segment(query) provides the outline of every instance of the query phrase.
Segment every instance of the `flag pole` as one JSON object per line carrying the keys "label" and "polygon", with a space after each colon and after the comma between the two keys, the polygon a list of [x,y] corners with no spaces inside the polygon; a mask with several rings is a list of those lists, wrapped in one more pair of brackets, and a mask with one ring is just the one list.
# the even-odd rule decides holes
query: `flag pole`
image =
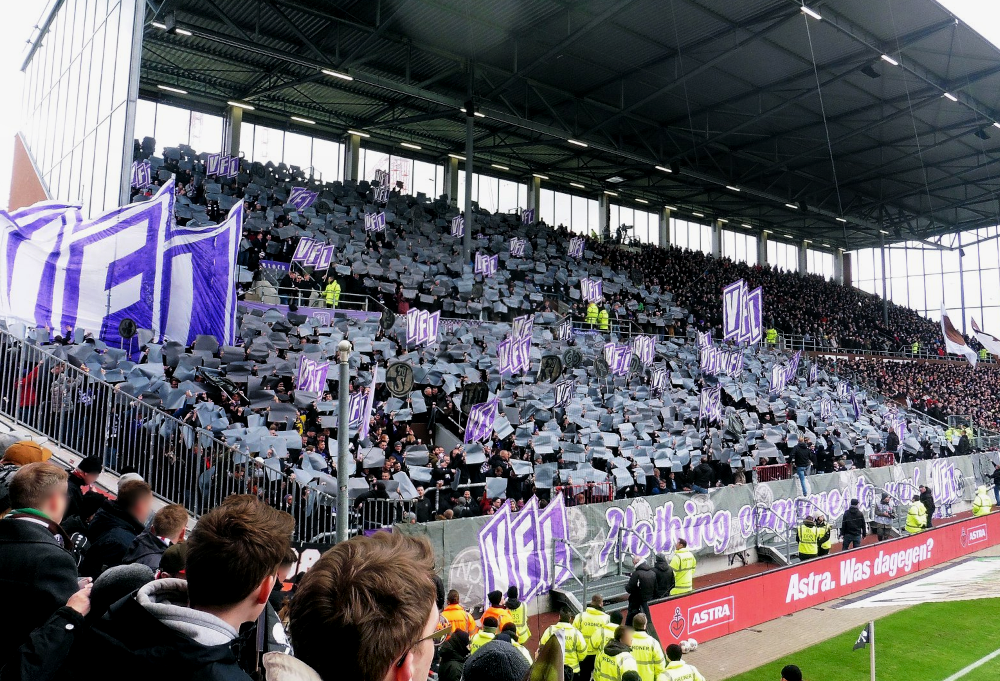
{"label": "flag pole", "polygon": [[870,632],[870,640],[869,644],[870,652],[870,677],[871,681],[876,681],[875,643],[875,621],[873,620],[869,622]]}

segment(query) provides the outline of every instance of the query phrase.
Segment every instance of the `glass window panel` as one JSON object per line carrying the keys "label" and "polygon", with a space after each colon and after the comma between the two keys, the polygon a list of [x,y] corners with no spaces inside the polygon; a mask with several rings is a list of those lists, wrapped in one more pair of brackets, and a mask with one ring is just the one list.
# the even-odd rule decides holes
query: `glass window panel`
{"label": "glass window panel", "polygon": [[572,212],[573,222],[571,226],[572,231],[578,233],[585,234],[588,227],[588,207],[586,197],[573,196],[571,200],[572,206]]}
{"label": "glass window panel", "polygon": [[894,247],[889,249],[887,254],[888,258],[890,271],[889,275],[893,278],[900,277],[904,277],[907,275],[906,264],[906,250],[898,247]]}
{"label": "glass window panel", "polygon": [[[981,299],[984,306],[1000,305],[1000,273],[996,270],[981,270],[979,274],[981,282]],[[994,335],[1000,335],[999,329]]]}
{"label": "glass window panel", "polygon": [[190,137],[190,146],[197,152],[215,153],[222,150],[224,118],[198,112],[192,112],[191,116]]}
{"label": "glass window panel", "polygon": [[510,212],[518,210],[521,206],[518,202],[518,187],[516,182],[500,178],[499,183],[498,210],[502,212]]}
{"label": "glass window panel", "polygon": [[979,321],[982,326],[983,330],[988,332],[994,335],[998,335],[997,329],[1000,329],[1000,307],[987,307],[982,309],[982,319]]}
{"label": "glass window panel", "polygon": [[912,277],[922,277],[924,272],[923,267],[923,253],[922,248],[919,244],[917,247],[906,250],[907,260],[907,276]]}
{"label": "glass window panel", "polygon": [[907,279],[903,277],[899,278],[894,278],[890,280],[890,299],[898,305],[907,306],[908,300]]}
{"label": "glass window panel", "polygon": [[539,210],[541,218],[550,226],[554,226],[557,224],[554,215],[554,193],[552,190],[541,188],[539,194],[539,201],[540,205]]}
{"label": "glass window panel", "polygon": [[[979,252],[979,248],[980,244],[963,246],[963,250],[965,254],[962,258],[962,267],[967,271],[976,270],[980,269]],[[975,234],[964,236],[963,241],[968,242],[975,240]]]}
{"label": "glass window panel", "polygon": [[390,176],[389,181],[390,187],[395,187],[397,182],[402,182],[403,193],[412,193],[413,159],[401,156],[391,155],[389,162],[389,170]]}
{"label": "glass window panel", "polygon": [[980,271],[970,271],[966,270],[962,278],[966,308],[974,307],[978,307],[982,304],[981,295]]}
{"label": "glass window panel", "polygon": [[284,143],[282,157],[282,161],[288,166],[296,166],[301,169],[308,170],[312,164],[312,138],[308,136],[292,132],[286,132],[284,136]]}
{"label": "glass window panel", "polygon": [[571,195],[561,192],[555,192],[555,221],[557,225],[561,225],[568,226],[572,224],[571,201]]}
{"label": "glass window panel", "polygon": [[597,234],[599,227],[599,206],[597,200],[587,199],[588,209],[586,227],[586,232],[589,236],[590,233]]}
{"label": "glass window panel", "polygon": [[944,300],[945,306],[950,310],[961,310],[961,278],[958,272],[951,272],[943,274]]}
{"label": "glass window panel", "polygon": [[925,305],[924,282],[924,277],[910,277],[907,279],[908,287],[908,294],[909,306],[916,310],[922,310],[926,309]]}
{"label": "glass window panel", "polygon": [[979,244],[979,253],[980,267],[983,269],[996,269],[1000,264],[1000,259],[998,259],[998,244],[1000,240],[996,239],[992,239]]}
{"label": "glass window panel", "polygon": [[[312,162],[315,172],[314,177],[321,178],[325,183],[341,179],[341,165],[343,153],[343,144],[336,142],[315,138],[313,142]],[[432,192],[429,196],[434,196]]]}
{"label": "glass window panel", "polygon": [[[930,274],[924,276],[926,300],[926,309],[929,311],[939,310],[942,302],[942,275],[938,274]],[[1000,304],[1000,299],[997,303]]]}
{"label": "glass window panel", "polygon": [[959,258],[957,250],[953,251],[942,251],[942,272],[946,273],[957,272],[959,271]]}
{"label": "glass window panel", "polygon": [[135,138],[141,142],[145,136],[153,137],[155,133],[156,103],[148,100],[139,99],[137,102],[135,120]]}

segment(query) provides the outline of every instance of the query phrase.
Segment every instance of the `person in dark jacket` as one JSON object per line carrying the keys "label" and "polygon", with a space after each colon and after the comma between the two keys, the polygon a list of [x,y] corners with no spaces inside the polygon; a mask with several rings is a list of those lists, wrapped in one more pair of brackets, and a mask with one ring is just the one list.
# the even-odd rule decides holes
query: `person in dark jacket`
{"label": "person in dark jacket", "polygon": [[150,486],[142,480],[130,480],[120,485],[117,499],[100,510],[87,530],[87,536],[91,545],[80,567],[81,575],[97,578],[104,569],[122,564],[123,559],[137,537],[144,529],[144,524],[150,513],[153,498]]}
{"label": "person in dark jacket", "polygon": [[638,556],[633,556],[634,570],[626,587],[628,595],[628,610],[625,624],[631,627],[631,622],[634,615],[643,612],[649,617],[648,603],[655,597],[657,584],[656,574],[651,566],[644,560]]}
{"label": "person in dark jacket", "polygon": [[926,514],[927,522],[925,527],[929,529],[932,527],[932,518],[936,507],[934,501],[932,489],[925,485],[919,486],[920,494],[920,501],[924,506],[926,510]]}
{"label": "person in dark jacket", "polygon": [[807,441],[804,437],[802,440],[798,441],[789,453],[789,457],[792,461],[801,486],[803,496],[808,495],[808,490],[805,478],[809,471],[809,467],[813,464],[812,453]]}
{"label": "person in dark jacket", "polygon": [[101,659],[116,671],[111,675],[150,680],[187,679],[194,681],[250,681],[250,676],[238,666],[238,659],[257,637],[238,638],[240,625],[257,620],[267,604],[279,564],[289,550],[294,521],[289,514],[271,508],[251,495],[233,495],[200,519],[189,540],[186,567],[187,579],[160,579],[148,583],[133,594],[114,603],[104,617],[85,626],[75,626],[73,636],[67,638],[65,625],[54,617],[34,632],[30,640],[19,649],[16,663],[22,680],[52,679],[57,681],[80,679],[80,659]]}
{"label": "person in dark jacket", "polygon": [[171,504],[160,509],[154,516],[151,527],[138,535],[122,559],[122,564],[140,564],[148,566],[155,572],[159,567],[160,559],[162,555],[169,546],[184,540],[188,518],[187,512],[183,505],[177,504]]}
{"label": "person in dark jacket", "polygon": [[858,499],[852,499],[849,507],[844,513],[841,526],[841,534],[843,539],[842,550],[847,550],[853,547],[860,547],[863,539],[867,532],[865,519],[859,507],[859,503]]}
{"label": "person in dark jacket", "polygon": [[463,630],[457,630],[442,645],[440,649],[440,658],[438,675],[439,681],[461,681],[464,664],[469,654],[469,634]]}
{"label": "person in dark jacket", "polygon": [[0,522],[0,587],[4,595],[4,633],[0,640],[0,668],[16,659],[18,648],[27,641],[32,632],[63,607],[80,588],[76,559],[68,548],[70,540],[60,526],[67,502],[67,471],[46,461],[23,465],[10,480],[9,491],[13,511]]}
{"label": "person in dark jacket", "polygon": [[675,583],[673,571],[670,567],[668,557],[664,554],[657,554],[654,563],[653,569],[656,577],[655,598],[664,598],[668,596]]}
{"label": "person in dark jacket", "polygon": [[700,462],[692,471],[692,488],[694,492],[707,494],[709,489],[712,487],[715,477],[713,469],[706,459],[702,458]]}
{"label": "person in dark jacket", "polygon": [[68,484],[68,504],[64,519],[77,518],[82,518],[83,508],[84,488],[88,488],[96,482],[103,469],[103,465],[98,457],[88,457],[81,460],[79,464],[69,473]]}
{"label": "person in dark jacket", "polygon": [[890,430],[887,436],[885,446],[885,451],[895,454],[899,448],[900,442],[898,435],[892,430]]}

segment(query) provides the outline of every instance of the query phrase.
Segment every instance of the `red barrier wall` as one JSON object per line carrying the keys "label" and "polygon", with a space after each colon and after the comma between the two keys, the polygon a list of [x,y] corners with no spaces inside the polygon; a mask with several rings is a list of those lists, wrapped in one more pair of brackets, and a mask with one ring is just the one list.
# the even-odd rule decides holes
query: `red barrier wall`
{"label": "red barrier wall", "polygon": [[702,643],[795,612],[861,591],[1000,543],[1000,513],[983,517],[967,519],[918,534],[808,561],[672,599],[650,606],[654,626],[663,645],[692,637]]}

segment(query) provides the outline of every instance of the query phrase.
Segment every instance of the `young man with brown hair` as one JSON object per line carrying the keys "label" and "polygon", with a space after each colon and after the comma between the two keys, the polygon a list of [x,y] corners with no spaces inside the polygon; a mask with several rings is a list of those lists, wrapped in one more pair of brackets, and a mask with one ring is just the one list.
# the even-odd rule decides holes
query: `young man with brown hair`
{"label": "young man with brown hair", "polygon": [[76,561],[69,548],[69,539],[59,525],[67,505],[67,471],[46,461],[22,465],[9,481],[9,494],[13,510],[0,523],[0,589],[4,595],[4,611],[11,616],[5,619],[4,635],[0,639],[0,669],[11,659],[33,630],[41,625],[79,589]]}
{"label": "young man with brown hair", "polygon": [[81,574],[96,578],[106,569],[122,564],[124,557],[134,541],[145,530],[145,523],[151,511],[153,498],[151,487],[146,482],[139,480],[130,480],[119,485],[117,498],[112,502],[104,506],[95,516],[87,530],[87,536],[90,541],[90,547],[80,566]]}
{"label": "young man with brown hair", "polygon": [[291,603],[289,614],[289,632],[297,660],[276,654],[264,656],[269,678],[280,678],[279,670],[309,665],[324,681],[426,681],[436,646],[452,632],[450,624],[442,620],[437,609],[433,551],[426,539],[390,533],[377,533],[372,537],[355,537],[328,550],[303,578]]}
{"label": "young man with brown hair", "polygon": [[[187,579],[160,579],[147,583],[134,594],[113,604],[104,618],[90,623],[89,627],[77,626],[75,638],[68,646],[62,629],[54,626],[54,616],[40,631],[50,627],[49,635],[36,636],[20,652],[21,678],[79,679],[79,659],[99,660],[116,678],[157,679],[188,679],[194,681],[249,681],[249,675],[240,669],[233,649],[241,624],[257,620],[275,583],[277,568],[289,550],[294,521],[289,514],[273,509],[251,495],[233,495],[200,519],[187,541],[186,568]],[[57,676],[44,672],[59,667]]]}
{"label": "young man with brown hair", "polygon": [[123,558],[122,563],[127,564],[139,563],[148,566],[155,572],[159,567],[161,557],[168,547],[184,540],[188,518],[188,513],[182,504],[171,504],[160,509],[154,516],[151,527],[137,536]]}

